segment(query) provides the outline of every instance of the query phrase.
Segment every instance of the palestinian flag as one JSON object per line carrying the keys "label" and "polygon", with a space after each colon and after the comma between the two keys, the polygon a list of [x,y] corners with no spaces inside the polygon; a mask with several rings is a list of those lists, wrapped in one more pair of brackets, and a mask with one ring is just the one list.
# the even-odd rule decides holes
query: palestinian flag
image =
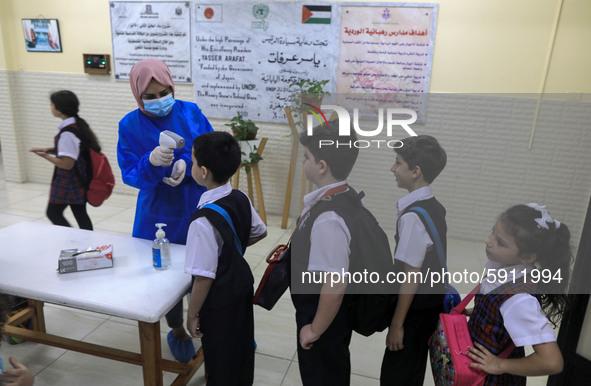
{"label": "palestinian flag", "polygon": [[322,6],[302,5],[302,24],[331,24],[331,6]]}

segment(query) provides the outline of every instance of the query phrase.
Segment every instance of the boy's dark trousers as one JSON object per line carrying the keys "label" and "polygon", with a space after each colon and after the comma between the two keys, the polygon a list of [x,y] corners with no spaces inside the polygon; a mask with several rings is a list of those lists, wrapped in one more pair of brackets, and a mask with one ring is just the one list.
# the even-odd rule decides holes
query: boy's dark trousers
{"label": "boy's dark trousers", "polygon": [[404,336],[403,341],[404,349],[397,351],[391,351],[386,347],[381,368],[380,381],[381,386],[401,385],[408,386],[419,386],[423,385],[426,368],[426,363],[428,355],[428,341],[435,330],[439,315],[442,309],[441,304],[435,307],[424,309],[410,309],[408,312],[404,322]]}
{"label": "boy's dark trousers", "polygon": [[167,313],[165,315],[168,327],[172,329],[178,328],[183,326],[183,298],[181,298],[179,302]]}
{"label": "boy's dark trousers", "polygon": [[208,374],[207,386],[249,386],[253,384],[254,372],[254,335],[253,294],[252,289],[248,296],[230,306],[220,310],[201,310],[200,315],[201,330],[204,334],[201,340],[206,369]]}
{"label": "boy's dark trousers", "polygon": [[349,345],[351,340],[352,330],[348,327],[346,319],[346,307],[342,306],[330,326],[322,335],[319,340],[313,343],[313,347],[307,350],[303,349],[299,342],[300,331],[303,326],[312,322],[313,318],[308,315],[304,315],[300,312],[296,312],[297,334],[297,350],[300,373],[303,385],[306,386],[349,386],[351,373]]}

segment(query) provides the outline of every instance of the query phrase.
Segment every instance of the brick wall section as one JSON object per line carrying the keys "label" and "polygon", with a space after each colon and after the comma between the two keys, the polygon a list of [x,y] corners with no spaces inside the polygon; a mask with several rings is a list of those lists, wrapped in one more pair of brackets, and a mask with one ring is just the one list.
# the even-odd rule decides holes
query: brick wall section
{"label": "brick wall section", "polygon": [[2,149],[2,154],[6,180],[13,182],[22,182],[26,180],[26,176],[24,154],[22,150],[22,136],[15,126],[14,103],[12,97],[14,88],[13,81],[10,77],[10,73],[6,71],[0,71],[0,116],[4,117],[0,121],[0,138]]}
{"label": "brick wall section", "polygon": [[[439,94],[430,96],[427,123],[412,126],[418,134],[429,134],[438,138],[448,154],[448,165],[433,185],[433,190],[448,212],[449,237],[484,241],[498,215],[509,206],[517,203],[536,202],[546,204],[553,215],[568,224],[573,234],[573,243],[577,246],[591,189],[591,173],[588,168],[591,163],[591,108],[589,104],[545,100],[541,105],[533,148],[528,150],[532,121],[536,103],[534,95],[493,96],[476,95]],[[87,120],[99,138],[116,174],[117,181],[116,192],[131,193],[134,189],[122,184],[116,160],[116,150],[118,121],[128,112],[136,108],[128,83],[103,76],[51,73],[0,72],[9,82],[0,81],[0,110],[5,118],[11,116],[8,101],[12,101],[12,119],[0,120],[0,130],[5,171],[8,180],[50,183],[52,165],[27,151],[30,147],[50,145],[59,121],[50,114],[49,95],[52,90],[71,89],[81,100],[80,116]],[[367,193],[366,203],[390,235],[394,228],[395,202],[406,193],[396,187],[390,168],[394,159],[393,150],[384,147],[361,151],[358,162],[350,178],[351,184]],[[260,167],[265,203],[268,214],[282,214],[291,147],[291,138],[284,138],[290,132],[287,125],[261,123],[259,134],[269,138]],[[300,156],[294,179],[291,213],[295,217],[300,209],[301,163]],[[189,85],[176,85],[176,98],[193,101],[193,88]],[[226,130],[225,120],[210,119],[215,130]],[[394,134],[398,139],[407,136],[401,128],[394,128]],[[241,189],[246,190],[245,173],[241,173]],[[375,122],[366,127],[375,127]],[[474,251],[480,256],[483,251]]]}

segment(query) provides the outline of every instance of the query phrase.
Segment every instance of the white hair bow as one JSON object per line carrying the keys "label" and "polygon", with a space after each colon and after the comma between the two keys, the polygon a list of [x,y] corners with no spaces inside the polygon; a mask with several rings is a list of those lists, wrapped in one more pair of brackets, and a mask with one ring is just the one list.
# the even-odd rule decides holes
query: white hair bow
{"label": "white hair bow", "polygon": [[538,228],[542,228],[548,230],[549,228],[548,223],[554,222],[556,229],[560,228],[560,222],[556,220],[552,219],[552,218],[546,209],[546,205],[542,206],[536,203],[530,203],[526,205],[540,212],[542,217],[534,219],[538,225]]}

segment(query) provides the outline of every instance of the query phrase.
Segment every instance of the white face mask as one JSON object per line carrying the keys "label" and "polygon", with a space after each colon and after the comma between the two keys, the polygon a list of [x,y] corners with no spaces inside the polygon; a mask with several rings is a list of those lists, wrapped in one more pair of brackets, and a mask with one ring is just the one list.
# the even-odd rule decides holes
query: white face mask
{"label": "white face mask", "polygon": [[175,102],[175,101],[172,97],[172,93],[158,99],[142,100],[144,104],[145,111],[160,117],[163,117],[169,114]]}

